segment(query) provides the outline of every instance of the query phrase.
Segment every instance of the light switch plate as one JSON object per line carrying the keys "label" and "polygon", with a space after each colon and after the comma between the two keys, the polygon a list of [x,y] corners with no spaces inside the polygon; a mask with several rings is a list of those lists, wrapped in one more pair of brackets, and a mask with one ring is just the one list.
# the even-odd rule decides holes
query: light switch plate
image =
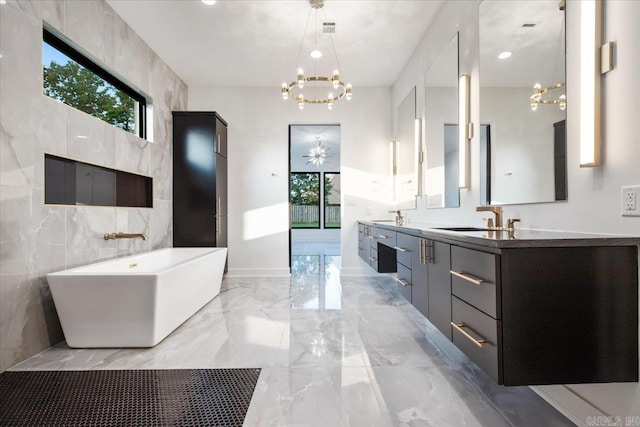
{"label": "light switch plate", "polygon": [[622,187],[622,216],[640,216],[640,185],[635,186],[626,186]]}

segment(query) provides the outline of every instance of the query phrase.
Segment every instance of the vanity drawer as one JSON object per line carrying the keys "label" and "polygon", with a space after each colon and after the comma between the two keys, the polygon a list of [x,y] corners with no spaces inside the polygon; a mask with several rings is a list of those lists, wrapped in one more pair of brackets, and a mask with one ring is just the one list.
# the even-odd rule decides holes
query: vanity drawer
{"label": "vanity drawer", "polygon": [[378,272],[378,252],[376,248],[377,246],[376,247],[372,246],[370,249],[369,256],[369,263],[374,270]]}
{"label": "vanity drawer", "polygon": [[417,246],[417,237],[412,236],[402,233],[397,233],[396,245],[395,249],[397,250],[397,262],[405,266],[405,267],[412,268],[411,260],[412,258],[412,253],[414,249],[414,246]]}
{"label": "vanity drawer", "polygon": [[461,300],[454,296],[452,299],[452,339],[454,344],[461,350],[486,373],[500,384],[498,350],[499,346],[498,339],[500,322],[483,313]]}
{"label": "vanity drawer", "polygon": [[470,249],[452,246],[451,251],[451,273],[452,294],[494,318],[500,318],[500,313],[497,306],[497,284],[499,256]]}
{"label": "vanity drawer", "polygon": [[384,229],[376,227],[370,227],[370,234],[376,238],[378,242],[387,246],[394,248],[396,245],[397,234],[395,231],[391,231]]}
{"label": "vanity drawer", "polygon": [[410,302],[412,301],[412,274],[411,269],[406,267],[401,264],[398,264],[397,269],[397,288],[399,293],[403,296]]}

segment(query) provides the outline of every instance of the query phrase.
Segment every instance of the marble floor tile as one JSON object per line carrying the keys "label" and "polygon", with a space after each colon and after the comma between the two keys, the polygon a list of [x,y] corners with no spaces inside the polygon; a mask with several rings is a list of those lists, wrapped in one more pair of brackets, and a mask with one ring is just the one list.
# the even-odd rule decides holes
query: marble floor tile
{"label": "marble floor tile", "polygon": [[294,245],[291,278],[224,278],[219,295],[153,348],[103,349],[72,349],[61,343],[11,368],[17,370],[244,368],[263,368],[245,422],[245,426],[508,426],[557,426],[572,425],[569,421],[527,387],[505,387],[497,385],[450,342],[413,306],[395,291],[393,278],[385,277],[340,277],[339,245],[332,243],[326,247],[314,242]]}

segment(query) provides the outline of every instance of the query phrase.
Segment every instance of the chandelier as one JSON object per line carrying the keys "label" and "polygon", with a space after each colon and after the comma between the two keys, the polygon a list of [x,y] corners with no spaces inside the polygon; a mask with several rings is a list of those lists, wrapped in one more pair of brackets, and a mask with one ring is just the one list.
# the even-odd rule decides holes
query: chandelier
{"label": "chandelier", "polygon": [[551,96],[543,97],[543,95],[553,90],[563,88],[565,87],[565,83],[557,83],[551,86],[547,87],[543,87],[538,83],[533,86],[533,94],[530,98],[530,106],[532,111],[536,111],[538,107],[538,104],[557,104],[562,111],[566,110],[566,95],[562,94],[556,98],[554,98]]}
{"label": "chandelier", "polygon": [[320,136],[316,136],[316,144],[312,146],[308,154],[301,157],[309,158],[306,164],[312,164],[316,166],[322,166],[328,157],[332,157],[332,154],[329,154],[330,148],[325,148],[320,140]]}
{"label": "chandelier", "polygon": [[[290,98],[298,103],[300,110],[304,109],[305,104],[327,104],[328,109],[332,109],[335,101],[344,98],[350,100],[352,96],[352,89],[351,84],[346,84],[341,80],[339,63],[331,33],[335,32],[335,23],[329,22],[324,22],[322,27],[324,33],[328,35],[337,67],[331,76],[319,75],[317,71],[317,61],[322,57],[322,53],[318,48],[317,43],[319,35],[318,20],[318,10],[324,7],[324,0],[309,0],[310,8],[303,37],[298,56],[297,67],[297,78],[289,84],[283,82],[281,88],[282,97],[285,101]],[[314,75],[310,76],[305,75],[304,71],[301,67],[301,55],[304,47],[312,11],[315,11],[315,25],[313,37],[313,50],[309,53],[313,61]],[[306,88],[307,95],[302,91]]]}
{"label": "chandelier", "polygon": [[567,101],[566,96],[563,92],[558,96],[554,98],[553,94],[557,94],[564,91],[565,85],[561,78],[556,80],[557,76],[564,73],[560,73],[560,59],[564,52],[563,46],[565,29],[565,0],[561,0],[558,5],[558,9],[562,14],[561,24],[554,64],[553,75],[554,83],[550,86],[543,88],[541,84],[536,83],[533,88],[533,93],[530,97],[530,105],[531,111],[536,111],[539,104],[557,104],[562,111],[566,110]]}

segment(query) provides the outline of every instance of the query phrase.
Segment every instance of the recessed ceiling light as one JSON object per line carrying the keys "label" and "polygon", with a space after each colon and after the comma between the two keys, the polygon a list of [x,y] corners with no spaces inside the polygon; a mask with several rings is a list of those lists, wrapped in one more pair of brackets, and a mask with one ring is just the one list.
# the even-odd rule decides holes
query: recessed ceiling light
{"label": "recessed ceiling light", "polygon": [[201,0],[202,2],[203,3],[207,5],[214,5],[216,4],[216,0]]}
{"label": "recessed ceiling light", "polygon": [[318,59],[322,57],[322,52],[316,49],[310,53],[311,58]]}
{"label": "recessed ceiling light", "polygon": [[508,51],[501,52],[498,56],[499,59],[506,59],[512,56],[512,52]]}

